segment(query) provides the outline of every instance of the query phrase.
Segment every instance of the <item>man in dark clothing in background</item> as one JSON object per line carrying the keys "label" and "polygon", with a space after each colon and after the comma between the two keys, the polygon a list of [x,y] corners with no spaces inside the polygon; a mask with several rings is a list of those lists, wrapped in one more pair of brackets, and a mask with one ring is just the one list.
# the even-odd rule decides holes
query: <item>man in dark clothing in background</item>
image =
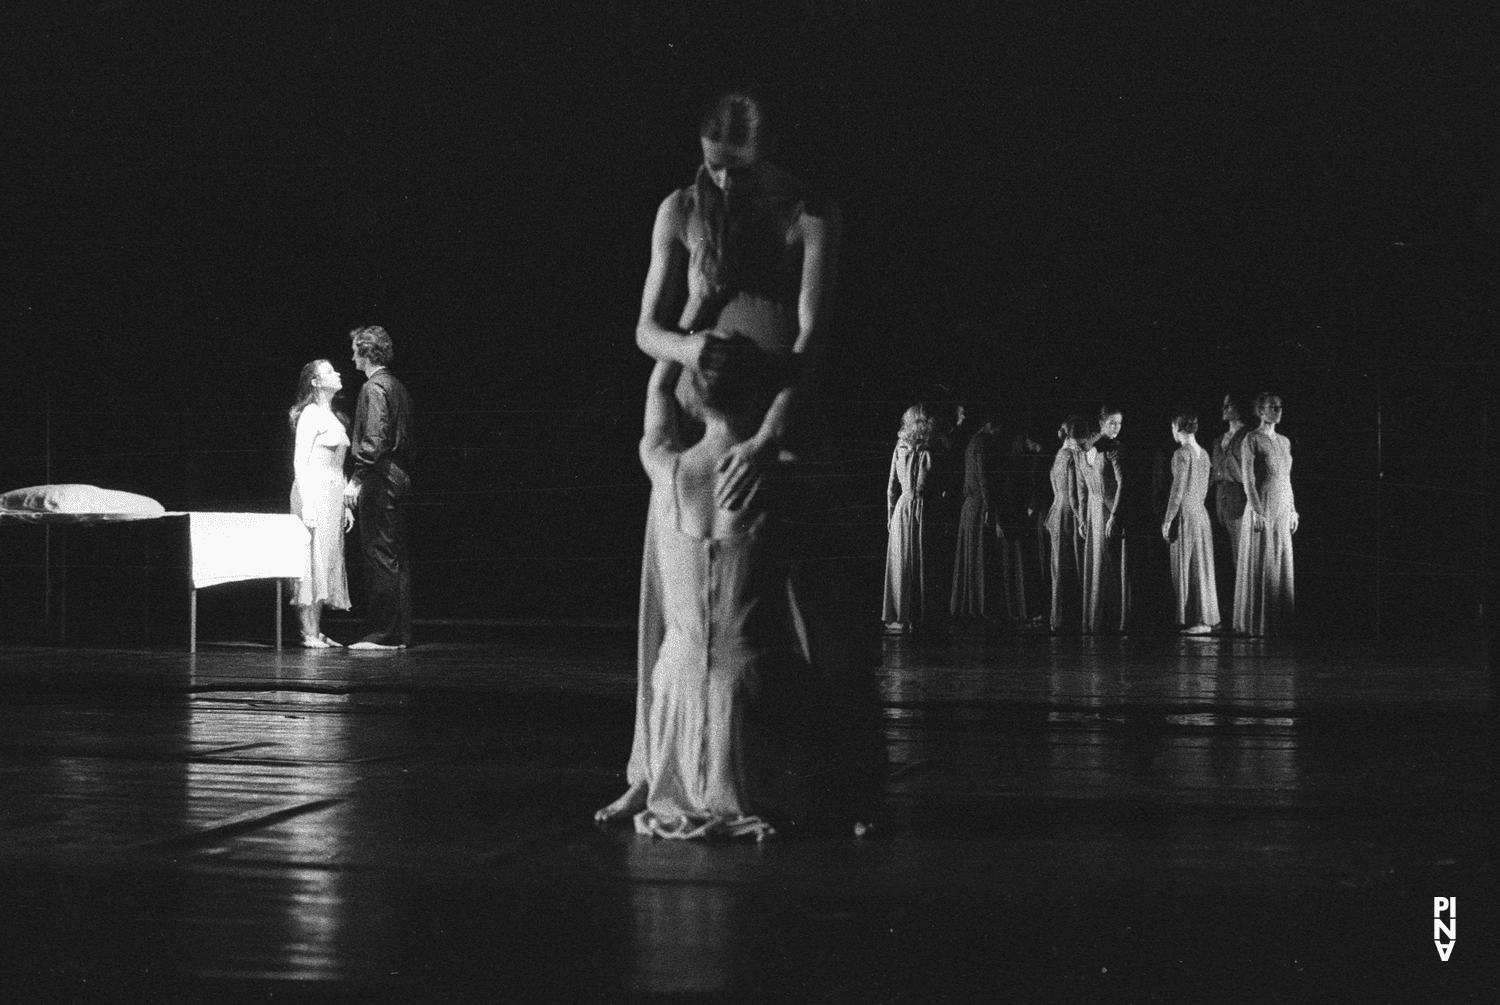
{"label": "man in dark clothing in background", "polygon": [[393,341],[381,326],[361,327],[350,332],[354,364],[367,377],[358,397],[351,441],[354,473],[345,491],[346,502],[356,502],[367,597],[366,635],[350,649],[396,649],[410,646],[412,615],[411,573],[403,509],[410,487],[408,467],[413,448],[411,399],[403,384],[387,368],[394,355]]}

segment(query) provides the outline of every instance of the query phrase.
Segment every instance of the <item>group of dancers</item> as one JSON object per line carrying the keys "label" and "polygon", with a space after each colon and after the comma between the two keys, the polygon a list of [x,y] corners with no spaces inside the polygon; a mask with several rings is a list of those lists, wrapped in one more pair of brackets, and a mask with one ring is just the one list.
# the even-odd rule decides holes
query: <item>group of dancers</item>
{"label": "group of dancers", "polygon": [[[962,445],[961,509],[957,479],[964,410],[950,413],[952,425],[943,430],[938,408],[921,403],[906,409],[891,460],[887,494],[888,541],[882,616],[890,633],[908,633],[929,619],[933,602],[944,603],[952,620],[1002,618],[1043,625],[1060,634],[1123,632],[1143,623],[1135,604],[1143,575],[1157,577],[1172,588],[1171,621],[1187,635],[1206,635],[1223,628],[1214,535],[1233,574],[1229,631],[1258,637],[1289,629],[1295,606],[1292,536],[1299,524],[1291,485],[1291,442],[1276,430],[1283,412],[1279,396],[1265,392],[1255,399],[1253,429],[1233,394],[1223,398],[1222,414],[1226,427],[1208,452],[1197,441],[1199,418],[1192,410],[1178,411],[1169,428],[1176,447],[1166,464],[1149,473],[1125,462],[1120,442],[1124,413],[1111,405],[1101,407],[1096,423],[1074,413],[1056,431],[1060,445],[1045,476],[1040,471],[1042,446],[1023,431],[1016,434],[1005,457],[996,456],[1000,427],[992,420],[979,425]],[[1152,481],[1149,499],[1132,482]],[[1215,517],[1211,520],[1206,498],[1213,488]]]}
{"label": "group of dancers", "polygon": [[[884,758],[870,668],[850,658],[859,649],[823,616],[817,565],[797,562],[784,511],[803,505],[808,479],[776,477],[816,453],[820,429],[811,397],[838,265],[841,222],[839,208],[767,158],[775,145],[764,104],[737,91],[723,96],[701,121],[701,161],[690,184],[669,194],[657,210],[636,335],[637,346],[655,361],[647,389],[640,458],[651,484],[642,563],[635,724],[624,793],[594,814],[600,825],[629,819],[638,833],[664,838],[767,837],[787,829],[833,822],[866,834],[879,796]],[[293,419],[298,431],[297,483],[292,502],[313,531],[311,566],[298,595],[308,645],[319,643],[318,605],[345,606],[348,595],[330,560],[355,500],[370,585],[373,645],[405,645],[410,639],[410,593],[400,512],[410,448],[410,401],[386,368],[390,348],[361,328],[353,334],[355,362],[368,375],[348,445],[329,409],[338,378],[320,361],[310,365]],[[1083,598],[1068,596],[1068,583],[1097,582],[1088,616],[1102,620],[1111,528],[1101,486],[1113,452],[1078,419],[1069,419],[1055,469],[1056,503],[1051,509],[1053,625],[1065,625]],[[1296,527],[1285,477],[1291,459],[1271,419],[1237,457],[1261,478],[1244,480],[1256,534]],[[914,411],[892,461],[900,486],[891,513],[893,562],[921,577],[923,537],[895,529],[921,523],[922,481],[931,455]],[[1201,542],[1202,475],[1190,424],[1183,424],[1182,486],[1172,521],[1195,577],[1208,559]],[[1241,561],[1262,565],[1284,552],[1289,602],[1290,547],[1241,547]],[[337,475],[345,448],[353,452],[356,478],[344,486]],[[1263,608],[1281,597],[1263,583],[1245,587]],[[981,472],[973,491],[987,492]]]}

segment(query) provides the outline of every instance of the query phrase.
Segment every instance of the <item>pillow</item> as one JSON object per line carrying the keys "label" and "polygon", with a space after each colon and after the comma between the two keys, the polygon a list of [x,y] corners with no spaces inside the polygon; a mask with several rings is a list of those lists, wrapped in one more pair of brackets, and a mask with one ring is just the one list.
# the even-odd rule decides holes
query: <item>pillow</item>
{"label": "pillow", "polygon": [[0,509],[28,512],[79,514],[107,513],[146,516],[159,516],[165,513],[164,507],[154,499],[137,494],[82,484],[57,484],[36,486],[14,490],[0,496]]}

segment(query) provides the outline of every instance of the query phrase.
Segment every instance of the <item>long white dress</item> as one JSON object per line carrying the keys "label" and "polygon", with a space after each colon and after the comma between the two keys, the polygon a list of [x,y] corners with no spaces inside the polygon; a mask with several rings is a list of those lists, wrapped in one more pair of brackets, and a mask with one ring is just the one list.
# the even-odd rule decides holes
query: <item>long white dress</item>
{"label": "long white dress", "polygon": [[309,527],[311,539],[303,573],[291,602],[299,607],[319,602],[329,607],[346,610],[350,607],[344,558],[343,493],[345,482],[344,465],[350,442],[343,423],[327,408],[313,402],[305,407],[298,419],[294,452],[295,476],[290,498],[290,512],[301,517]]}
{"label": "long white dress", "polygon": [[771,835],[775,829],[762,813],[788,803],[781,767],[790,747],[794,716],[786,714],[793,677],[806,682],[808,672],[788,593],[786,559],[768,512],[747,514],[742,531],[719,537],[694,536],[682,530],[678,494],[678,466],[676,457],[664,471],[654,474],[651,528],[656,537],[655,560],[659,562],[664,634],[638,703],[636,735],[632,755],[632,780],[646,782],[646,807],[634,817],[637,833],[677,839]]}
{"label": "long white dress", "polygon": [[1240,534],[1234,605],[1234,629],[1257,637],[1274,634],[1292,628],[1295,605],[1292,523],[1297,514],[1290,478],[1292,463],[1290,440],[1284,436],[1257,429],[1244,438],[1240,460],[1249,500],[1259,499],[1258,521],[1252,521],[1252,502],[1247,506]]}
{"label": "long white dress", "polygon": [[1211,461],[1208,454],[1195,443],[1182,445],[1174,454],[1172,460],[1172,488],[1164,522],[1177,524],[1170,548],[1177,625],[1215,627],[1220,621],[1213,552],[1212,528],[1205,503],[1211,471]]}
{"label": "long white dress", "polygon": [[883,621],[914,626],[924,620],[926,579],[924,565],[925,525],[923,496],[931,466],[931,453],[925,446],[899,440],[893,453],[889,477],[888,496],[895,496],[890,512],[883,601]]}

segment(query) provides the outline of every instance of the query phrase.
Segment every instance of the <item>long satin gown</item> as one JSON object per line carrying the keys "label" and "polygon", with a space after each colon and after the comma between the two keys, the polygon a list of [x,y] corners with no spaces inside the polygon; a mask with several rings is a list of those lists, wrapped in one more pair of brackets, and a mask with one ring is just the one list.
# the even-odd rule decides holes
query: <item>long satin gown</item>
{"label": "long satin gown", "polygon": [[1200,625],[1217,626],[1220,622],[1213,550],[1212,526],[1205,504],[1211,469],[1210,456],[1195,444],[1184,444],[1171,456],[1172,485],[1165,516],[1165,523],[1176,522],[1170,546],[1172,580],[1176,602],[1176,624],[1189,627]]}
{"label": "long satin gown", "polygon": [[1055,456],[1050,472],[1053,499],[1047,520],[1047,529],[1051,545],[1051,607],[1050,626],[1055,631],[1079,631],[1082,627],[1082,600],[1086,542],[1078,534],[1078,522],[1073,506],[1081,491],[1078,484],[1081,475],[1079,469],[1083,466],[1082,451],[1074,446],[1064,445]]}
{"label": "long satin gown", "polygon": [[958,526],[949,610],[954,617],[981,619],[989,616],[987,588],[990,560],[990,532],[986,521],[989,489],[988,453],[993,443],[992,435],[981,430],[973,433],[965,450],[964,498]]}
{"label": "long satin gown", "polygon": [[294,605],[306,607],[318,602],[335,609],[350,609],[344,554],[343,493],[346,481],[344,468],[350,440],[342,422],[328,409],[316,403],[305,406],[298,418],[294,448],[302,462],[303,477],[294,479],[290,495],[290,512],[310,523],[310,544],[303,571],[291,600]]}
{"label": "long satin gown", "polygon": [[889,521],[882,612],[883,622],[910,625],[920,624],[925,617],[925,508],[923,495],[932,463],[931,454],[926,446],[899,440],[893,452],[890,470],[888,491],[898,492]]}
{"label": "long satin gown", "polygon": [[1295,610],[1294,568],[1291,524],[1296,512],[1291,480],[1292,459],[1290,441],[1280,434],[1269,435],[1258,429],[1245,436],[1241,453],[1247,498],[1260,498],[1260,526],[1254,526],[1248,504],[1237,559],[1234,622],[1235,630],[1257,636],[1276,634],[1292,627]]}
{"label": "long satin gown", "polygon": [[771,835],[775,828],[761,813],[778,802],[778,766],[787,746],[776,737],[777,728],[788,726],[784,711],[794,678],[806,678],[804,651],[789,604],[785,558],[767,511],[745,515],[740,532],[717,538],[690,535],[682,530],[677,481],[678,456],[665,474],[653,477],[653,530],[663,589],[664,634],[638,707],[633,768],[647,784],[646,807],[634,817],[637,833],[677,839]]}
{"label": "long satin gown", "polygon": [[1086,531],[1081,587],[1083,631],[1093,633],[1118,630],[1120,626],[1121,580],[1115,558],[1115,553],[1105,533],[1108,517],[1108,498],[1103,471],[1109,460],[1097,450],[1090,450],[1081,454],[1078,465],[1083,489],[1083,515]]}

